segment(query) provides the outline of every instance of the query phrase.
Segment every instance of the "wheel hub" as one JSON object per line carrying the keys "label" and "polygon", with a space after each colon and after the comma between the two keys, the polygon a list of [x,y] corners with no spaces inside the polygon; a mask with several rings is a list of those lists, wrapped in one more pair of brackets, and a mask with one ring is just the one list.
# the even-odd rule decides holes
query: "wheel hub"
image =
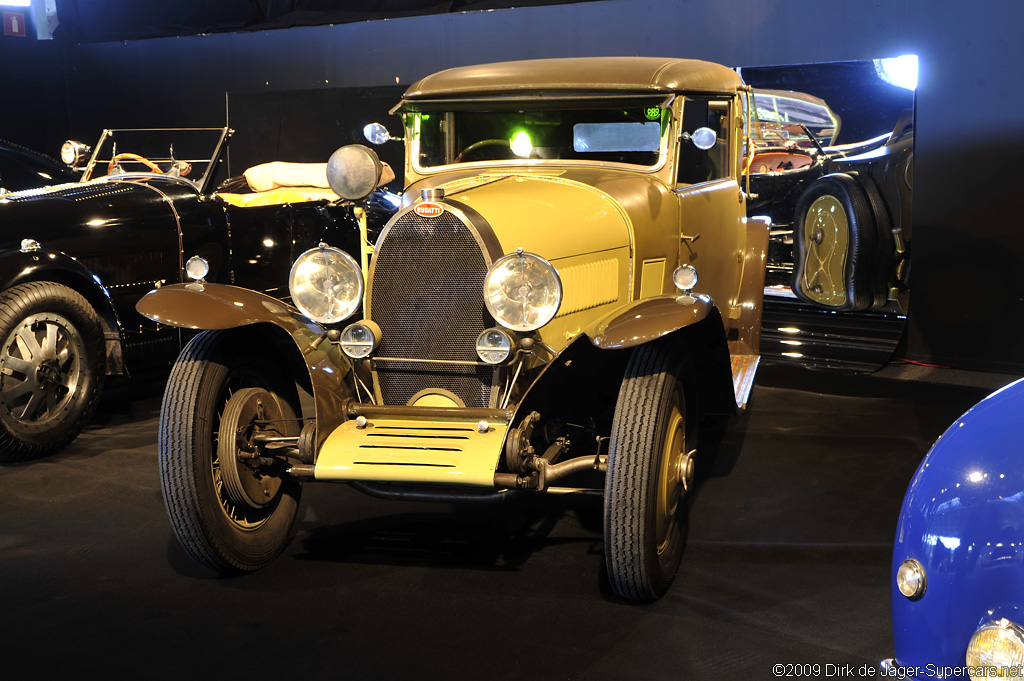
{"label": "wheel hub", "polygon": [[694,461],[695,449],[688,452],[682,453],[679,457],[676,463],[676,469],[678,484],[682,487],[684,492],[689,491],[693,482],[695,470],[695,459]]}
{"label": "wheel hub", "polygon": [[226,403],[219,428],[217,450],[220,474],[224,493],[235,504],[255,509],[263,507],[275,498],[281,486],[281,478],[266,474],[253,464],[259,450],[252,444],[254,434],[260,431],[272,430],[283,417],[282,410],[275,396],[262,388],[244,388],[233,394]]}
{"label": "wheel hub", "polygon": [[837,306],[845,303],[846,295],[844,282],[850,227],[844,208],[834,196],[826,195],[815,200],[808,210],[805,218],[806,224],[813,226],[806,234],[807,263],[802,274],[804,289],[813,300],[824,305]]}
{"label": "wheel hub", "polygon": [[42,360],[36,368],[36,375],[37,389],[41,391],[47,391],[55,387],[60,384],[63,377],[58,361],[56,359]]}

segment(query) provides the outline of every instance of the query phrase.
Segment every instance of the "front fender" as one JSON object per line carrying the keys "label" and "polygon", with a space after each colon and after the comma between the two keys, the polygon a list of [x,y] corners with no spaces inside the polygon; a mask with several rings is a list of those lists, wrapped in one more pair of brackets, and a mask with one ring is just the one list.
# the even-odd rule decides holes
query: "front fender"
{"label": "front fender", "polygon": [[0,291],[23,283],[41,281],[50,281],[67,286],[84,296],[99,316],[103,327],[106,344],[107,373],[120,373],[124,370],[121,352],[122,337],[120,321],[107,289],[96,275],[74,258],[62,252],[41,248],[24,250],[7,250],[0,252]]}
{"label": "front fender", "polygon": [[701,294],[680,294],[659,296],[632,302],[615,310],[595,322],[584,331],[593,345],[603,349],[616,349],[629,348],[646,343],[704,320],[715,307],[709,296]]}
{"label": "front fender", "polygon": [[316,338],[322,331],[321,327],[303,317],[296,309],[277,299],[252,290],[221,284],[190,283],[164,286],[149,292],[136,305],[137,311],[144,316],[161,324],[187,329],[219,330],[235,328],[262,322],[272,323],[293,335],[307,329]]}
{"label": "front fender", "polygon": [[709,296],[702,294],[678,294],[652,297],[621,307],[597,321],[585,331],[590,343],[597,348],[604,350],[629,349],[677,332],[687,334],[687,345],[694,358],[695,379],[702,394],[701,407],[703,413],[735,414],[737,406],[730,360],[730,351],[719,311]]}
{"label": "front fender", "polygon": [[345,402],[352,397],[346,381],[353,368],[347,357],[330,343],[322,340],[323,328],[306,318],[293,307],[262,293],[229,285],[192,283],[164,286],[145,295],[135,306],[139,313],[159,323],[186,329],[223,330],[268,324],[287,333],[294,342],[296,351],[305,365],[313,395],[318,428],[317,451],[329,434],[345,420]]}
{"label": "front fender", "polygon": [[[1024,436],[1024,422],[1019,418],[1024,404],[1024,379],[995,392],[963,415],[942,435],[920,465],[908,489],[900,514],[890,576],[894,643],[897,662],[904,666],[963,666],[969,640],[981,624],[1003,617],[1024,626],[1024,465],[1020,457],[1020,444]],[[912,601],[901,594],[895,584],[896,571],[907,558],[921,563],[927,579],[922,597]]]}

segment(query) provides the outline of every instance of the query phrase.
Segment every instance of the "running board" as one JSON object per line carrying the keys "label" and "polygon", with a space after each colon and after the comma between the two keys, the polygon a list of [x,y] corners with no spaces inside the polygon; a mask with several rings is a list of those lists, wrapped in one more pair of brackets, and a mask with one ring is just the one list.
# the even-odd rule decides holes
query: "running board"
{"label": "running board", "polygon": [[755,354],[735,354],[731,356],[732,364],[732,369],[735,397],[737,408],[741,410],[745,409],[753,386],[756,373],[759,364],[760,356]]}

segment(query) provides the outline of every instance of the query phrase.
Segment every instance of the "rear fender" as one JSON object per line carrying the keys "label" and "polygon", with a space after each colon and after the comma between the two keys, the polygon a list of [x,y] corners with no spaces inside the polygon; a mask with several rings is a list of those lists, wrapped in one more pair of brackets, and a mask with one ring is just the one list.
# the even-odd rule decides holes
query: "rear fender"
{"label": "rear fender", "polygon": [[103,328],[106,348],[106,372],[110,374],[124,374],[121,325],[107,289],[97,277],[77,260],[62,252],[40,248],[35,249],[11,250],[0,252],[0,291],[24,283],[42,281],[49,281],[65,285],[83,295],[97,313]]}
{"label": "rear fender", "polygon": [[[352,369],[350,361],[339,349],[323,339],[324,329],[282,301],[258,292],[227,285],[194,283],[169,285],[147,293],[135,307],[142,315],[159,323],[186,329],[223,330],[230,329],[249,330],[253,333],[250,342],[272,342],[292,370],[298,389],[304,418],[315,417],[318,425],[316,451],[333,430],[345,420],[346,402],[353,397],[348,382]],[[292,343],[281,342],[282,332],[291,338]],[[300,398],[312,392],[312,402]],[[295,376],[301,366],[305,368],[304,375]]]}

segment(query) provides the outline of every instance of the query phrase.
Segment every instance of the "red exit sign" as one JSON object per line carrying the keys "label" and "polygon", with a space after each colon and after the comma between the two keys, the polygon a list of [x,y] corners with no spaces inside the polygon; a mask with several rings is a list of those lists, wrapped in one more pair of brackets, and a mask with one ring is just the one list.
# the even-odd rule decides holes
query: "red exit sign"
{"label": "red exit sign", "polygon": [[26,37],[26,23],[25,14],[20,12],[7,12],[3,12],[4,32],[4,36]]}

